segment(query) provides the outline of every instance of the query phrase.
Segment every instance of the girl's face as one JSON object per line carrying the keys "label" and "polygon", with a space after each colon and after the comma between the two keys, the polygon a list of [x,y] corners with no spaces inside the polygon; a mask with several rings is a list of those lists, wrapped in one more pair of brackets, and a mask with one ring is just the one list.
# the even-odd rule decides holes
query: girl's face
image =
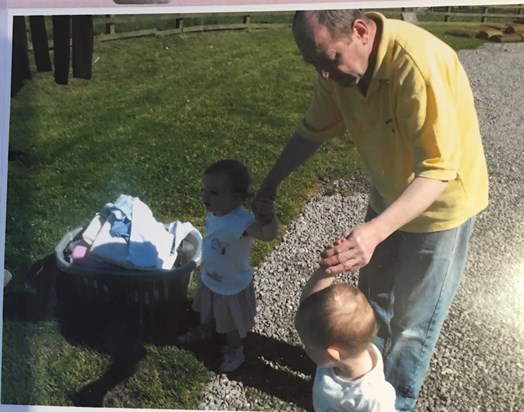
{"label": "girl's face", "polygon": [[240,194],[235,192],[231,181],[225,174],[204,174],[202,178],[201,197],[207,211],[214,214],[216,216],[222,216],[228,214],[236,208],[241,205],[242,201]]}

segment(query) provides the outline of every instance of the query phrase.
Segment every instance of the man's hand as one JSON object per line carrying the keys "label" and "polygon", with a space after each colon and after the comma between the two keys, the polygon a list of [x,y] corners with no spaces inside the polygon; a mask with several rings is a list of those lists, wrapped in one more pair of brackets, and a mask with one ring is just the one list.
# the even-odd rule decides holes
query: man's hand
{"label": "man's hand", "polygon": [[275,209],[274,204],[276,196],[276,190],[261,189],[256,195],[252,202],[251,207],[257,221],[267,224],[271,222],[275,215]]}
{"label": "man's hand", "polygon": [[355,272],[369,262],[376,247],[380,241],[380,237],[373,231],[373,227],[367,223],[354,227],[349,234],[338,239],[331,244],[327,245],[321,255],[321,265],[325,268],[325,272],[330,275],[334,275],[345,272]]}
{"label": "man's hand", "polygon": [[337,274],[347,271],[354,272],[368,263],[377,245],[394,232],[418,216],[432,204],[446,188],[448,182],[421,177],[416,177],[393,203],[375,218],[361,225],[357,226],[347,235],[326,246],[321,255],[321,265],[326,268],[326,274]]}

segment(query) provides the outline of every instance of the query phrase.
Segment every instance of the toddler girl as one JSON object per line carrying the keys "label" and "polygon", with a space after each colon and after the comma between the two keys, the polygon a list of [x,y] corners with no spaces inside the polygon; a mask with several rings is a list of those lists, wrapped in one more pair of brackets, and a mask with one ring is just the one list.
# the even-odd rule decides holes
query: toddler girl
{"label": "toddler girl", "polygon": [[[213,326],[218,333],[225,334],[227,343],[223,351],[222,372],[235,371],[245,360],[242,341],[253,327],[256,310],[256,301],[252,278],[252,270],[248,262],[253,238],[265,241],[273,240],[278,234],[278,224],[272,208],[272,203],[267,203],[267,210],[262,211],[263,222],[256,219],[254,215],[244,209],[243,204],[247,197],[250,183],[250,176],[246,167],[239,160],[228,159],[212,164],[203,172],[201,196],[207,211],[200,276],[193,301],[193,309],[200,313],[200,324],[178,338],[178,342],[184,344],[197,342],[211,338]],[[271,220],[264,217],[272,216]]]}

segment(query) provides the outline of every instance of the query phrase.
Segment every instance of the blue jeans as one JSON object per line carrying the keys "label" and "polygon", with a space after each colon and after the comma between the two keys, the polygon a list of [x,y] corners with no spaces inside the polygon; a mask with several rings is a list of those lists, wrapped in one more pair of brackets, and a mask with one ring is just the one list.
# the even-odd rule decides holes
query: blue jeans
{"label": "blue jeans", "polygon": [[[394,386],[397,396],[396,409],[400,411],[409,411],[413,410],[426,374],[440,331],[459,285],[466,261],[468,244],[475,218],[473,217],[458,227],[448,230],[429,233],[411,233],[396,231],[376,248],[369,264],[360,269],[359,287],[368,298],[378,318],[379,330],[375,343],[383,354],[386,379]],[[365,220],[371,220],[377,214],[369,209]]]}

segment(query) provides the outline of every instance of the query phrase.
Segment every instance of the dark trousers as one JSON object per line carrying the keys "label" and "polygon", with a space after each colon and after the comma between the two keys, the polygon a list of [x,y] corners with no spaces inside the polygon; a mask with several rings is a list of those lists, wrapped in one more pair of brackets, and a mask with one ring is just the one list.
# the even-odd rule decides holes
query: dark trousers
{"label": "dark trousers", "polygon": [[37,72],[48,72],[52,70],[51,62],[48,44],[48,38],[46,30],[44,16],[30,16],[29,20],[33,50]]}
{"label": "dark trousers", "polygon": [[15,16],[13,19],[13,30],[12,53],[11,97],[14,97],[23,86],[24,84],[24,80],[29,80],[32,78],[30,69],[28,53],[28,43],[25,20],[24,16]]}
{"label": "dark trousers", "polygon": [[54,57],[55,75],[55,81],[59,84],[68,84],[68,78],[70,65],[71,45],[72,42],[72,57],[73,77],[86,79],[90,79],[92,75],[93,32],[93,17],[88,15],[81,15],[77,16],[52,16],[53,26]]}

